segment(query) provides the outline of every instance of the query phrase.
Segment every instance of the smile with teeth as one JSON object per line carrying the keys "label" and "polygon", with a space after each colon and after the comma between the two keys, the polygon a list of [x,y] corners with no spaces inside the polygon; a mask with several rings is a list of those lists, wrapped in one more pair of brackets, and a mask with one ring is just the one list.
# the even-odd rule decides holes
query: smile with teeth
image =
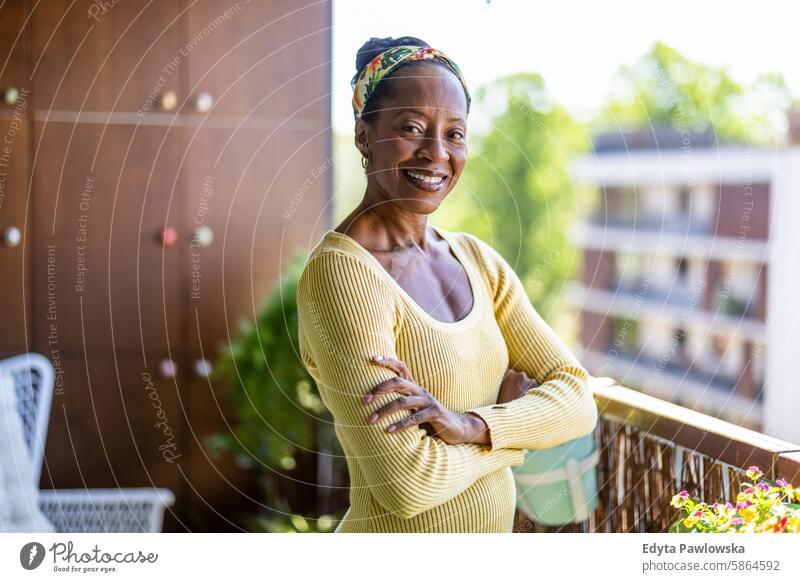
{"label": "smile with teeth", "polygon": [[445,177],[443,176],[427,176],[414,172],[410,170],[403,170],[407,175],[417,180],[422,181],[428,184],[435,185],[441,184]]}

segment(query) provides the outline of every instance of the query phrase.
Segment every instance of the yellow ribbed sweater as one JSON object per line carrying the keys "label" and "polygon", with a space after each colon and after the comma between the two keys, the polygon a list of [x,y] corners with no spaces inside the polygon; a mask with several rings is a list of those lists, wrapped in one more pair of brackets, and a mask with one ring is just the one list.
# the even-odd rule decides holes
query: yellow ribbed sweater
{"label": "yellow ribbed sweater", "polygon": [[[423,310],[364,247],[350,237],[329,229],[313,251],[299,281],[297,293],[301,358],[316,382],[323,401],[334,417],[336,434],[346,456],[350,479],[350,506],[336,532],[510,532],[513,525],[516,495],[511,467],[522,464],[525,449],[549,448],[593,431],[598,412],[587,383],[588,374],[533,308],[518,277],[499,253],[474,235],[435,228],[465,269],[473,292],[473,309],[464,319],[451,323],[439,321]],[[392,392],[363,405],[362,396],[377,384],[394,376],[392,371],[369,361],[376,354],[404,360],[417,383],[427,389],[442,405],[457,413],[473,412],[486,420],[492,444],[447,444],[417,426],[389,434],[384,428],[408,415],[408,410],[395,412],[372,426],[366,421],[370,414],[401,395]],[[540,384],[517,400],[497,406],[496,401],[504,373],[509,367],[526,373]]]}

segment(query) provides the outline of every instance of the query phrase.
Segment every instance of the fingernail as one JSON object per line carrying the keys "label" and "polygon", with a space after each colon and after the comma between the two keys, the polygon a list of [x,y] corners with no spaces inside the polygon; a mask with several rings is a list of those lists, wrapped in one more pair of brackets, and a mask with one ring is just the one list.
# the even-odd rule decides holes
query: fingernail
{"label": "fingernail", "polygon": [[366,394],[368,395],[364,396],[363,401],[365,403],[369,403],[372,399],[372,395],[370,394]]}
{"label": "fingernail", "polygon": [[387,428],[388,432],[394,432],[396,429],[397,428],[393,425]]}
{"label": "fingernail", "polygon": [[383,360],[383,356],[379,355],[375,355],[377,356],[373,356],[374,360],[377,361],[381,361]]}
{"label": "fingernail", "polygon": [[377,413],[375,413],[371,415],[368,420],[371,423],[373,423],[378,417]]}

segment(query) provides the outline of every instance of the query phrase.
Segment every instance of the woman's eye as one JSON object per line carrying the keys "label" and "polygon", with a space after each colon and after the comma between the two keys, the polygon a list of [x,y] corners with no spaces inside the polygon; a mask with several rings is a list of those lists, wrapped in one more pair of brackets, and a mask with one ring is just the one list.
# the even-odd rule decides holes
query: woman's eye
{"label": "woman's eye", "polygon": [[459,131],[455,131],[450,134],[453,139],[460,140],[464,139],[464,135],[463,133]]}
{"label": "woman's eye", "polygon": [[416,131],[421,133],[421,129],[420,131],[419,128],[415,126],[407,126],[409,125],[405,126],[402,128],[406,131],[412,132],[412,133]]}

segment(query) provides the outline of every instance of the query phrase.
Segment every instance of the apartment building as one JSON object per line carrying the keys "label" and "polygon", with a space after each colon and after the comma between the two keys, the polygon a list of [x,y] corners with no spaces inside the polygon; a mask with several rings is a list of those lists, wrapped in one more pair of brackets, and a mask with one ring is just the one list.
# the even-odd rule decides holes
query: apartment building
{"label": "apartment building", "polygon": [[612,376],[631,387],[751,428],[787,438],[795,432],[800,404],[800,386],[792,368],[795,360],[787,341],[799,345],[797,309],[791,296],[797,288],[800,263],[797,222],[800,217],[800,159],[796,114],[792,113],[787,143],[768,148],[721,141],[711,132],[693,132],[661,127],[626,133],[598,134],[592,153],[574,160],[570,170],[575,182],[592,187],[597,202],[584,213],[574,231],[574,240],[583,250],[582,278],[571,283],[566,298],[580,311],[582,360],[594,375]]}

